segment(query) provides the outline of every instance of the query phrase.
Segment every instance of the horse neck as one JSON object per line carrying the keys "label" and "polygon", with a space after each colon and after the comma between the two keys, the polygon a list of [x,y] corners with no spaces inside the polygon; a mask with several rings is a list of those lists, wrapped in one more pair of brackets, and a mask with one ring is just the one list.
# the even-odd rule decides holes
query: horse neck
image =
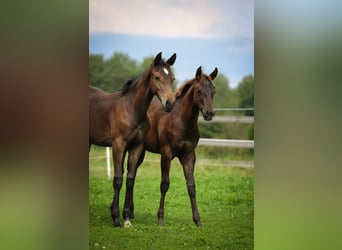
{"label": "horse neck", "polygon": [[149,74],[148,72],[144,74],[137,80],[137,81],[135,85],[130,91],[129,96],[131,99],[130,101],[132,106],[133,106],[136,113],[142,117],[146,117],[146,113],[154,95],[149,85]]}
{"label": "horse neck", "polygon": [[178,111],[180,115],[181,121],[183,124],[185,129],[187,130],[191,130],[195,127],[197,127],[199,113],[199,109],[193,102],[193,87],[190,87],[190,88],[187,92],[182,98],[179,104],[180,111]]}

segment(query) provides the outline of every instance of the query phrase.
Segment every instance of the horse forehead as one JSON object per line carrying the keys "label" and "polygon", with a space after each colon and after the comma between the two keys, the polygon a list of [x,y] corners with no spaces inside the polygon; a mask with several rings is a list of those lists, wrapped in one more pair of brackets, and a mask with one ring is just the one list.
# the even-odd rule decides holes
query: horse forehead
{"label": "horse forehead", "polygon": [[169,70],[165,67],[163,67],[163,71],[167,76],[169,74]]}
{"label": "horse forehead", "polygon": [[168,75],[172,74],[171,69],[166,65],[162,65],[156,69],[158,71],[163,73],[163,74],[168,76]]}
{"label": "horse forehead", "polygon": [[206,76],[205,79],[202,81],[200,83],[201,86],[207,89],[211,89],[213,88],[213,84],[212,83]]}

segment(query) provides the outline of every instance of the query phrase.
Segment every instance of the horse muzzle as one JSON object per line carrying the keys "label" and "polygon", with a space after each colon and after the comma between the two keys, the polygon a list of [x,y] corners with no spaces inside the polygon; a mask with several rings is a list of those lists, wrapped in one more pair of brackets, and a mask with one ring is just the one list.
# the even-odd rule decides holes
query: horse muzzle
{"label": "horse muzzle", "polygon": [[167,100],[166,100],[164,108],[165,111],[168,112],[172,111],[173,107],[173,103],[171,101]]}
{"label": "horse muzzle", "polygon": [[160,98],[158,97],[163,107],[164,111],[168,112],[172,111],[174,104],[174,102],[169,99],[164,98]]}
{"label": "horse muzzle", "polygon": [[202,109],[202,114],[205,121],[209,121],[213,119],[212,118],[215,116],[215,112],[213,111],[203,111]]}

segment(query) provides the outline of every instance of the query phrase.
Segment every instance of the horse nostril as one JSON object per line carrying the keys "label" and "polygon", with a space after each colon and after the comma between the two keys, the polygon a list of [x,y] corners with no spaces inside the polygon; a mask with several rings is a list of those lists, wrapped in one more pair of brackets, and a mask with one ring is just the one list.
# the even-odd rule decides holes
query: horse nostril
{"label": "horse nostril", "polygon": [[206,115],[209,116],[213,117],[215,115],[215,111],[208,111],[210,110],[206,111]]}
{"label": "horse nostril", "polygon": [[169,112],[172,110],[172,105],[170,101],[168,100],[167,100],[165,105],[165,109],[168,113]]}
{"label": "horse nostril", "polygon": [[212,118],[215,114],[215,112],[214,111],[210,111],[208,110],[204,112],[203,115],[204,119],[207,121],[212,120]]}

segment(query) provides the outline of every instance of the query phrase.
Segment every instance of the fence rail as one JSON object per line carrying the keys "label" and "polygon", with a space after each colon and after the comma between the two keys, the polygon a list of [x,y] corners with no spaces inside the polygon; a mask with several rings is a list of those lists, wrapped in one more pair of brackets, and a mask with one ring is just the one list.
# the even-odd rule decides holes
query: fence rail
{"label": "fence rail", "polygon": [[[254,148],[254,140],[248,140],[226,139],[220,139],[200,138],[198,145],[201,146],[210,146],[223,147]],[[212,122],[225,123],[244,123],[249,124],[254,123],[254,116],[215,116]],[[100,158],[105,157],[107,161],[107,174],[109,178],[111,177],[110,162],[110,147],[106,147],[106,156],[94,156],[90,158]],[[241,163],[234,162],[233,166],[246,167],[254,167],[253,162],[239,162]],[[216,110],[242,110],[240,109],[232,109],[222,108]],[[204,122],[204,120],[200,115],[198,122]],[[254,110],[254,108],[245,108],[248,109]],[[211,165],[214,163],[210,163]]]}
{"label": "fence rail", "polygon": [[214,139],[204,138],[200,138],[198,145],[201,146],[209,146],[226,147],[230,147],[249,148],[254,148],[254,140],[245,140],[227,139]]}
{"label": "fence rail", "polygon": [[[250,124],[254,123],[254,117],[252,116],[214,116],[212,121],[210,122],[223,123],[241,123]],[[208,122],[204,120],[202,116],[200,116],[198,120],[198,122]]]}
{"label": "fence rail", "polygon": [[[250,148],[254,148],[254,141],[252,140],[245,140],[225,139],[218,139],[200,138],[198,145],[201,146],[208,146],[227,147],[231,147]],[[105,157],[107,161],[107,175],[109,179],[111,176],[111,169],[110,158],[111,160],[110,151],[110,147],[106,147],[106,156],[94,156],[89,158],[103,158]],[[243,167],[251,167],[255,166],[251,163],[247,163],[243,162],[242,164],[240,163],[239,165],[235,163],[234,165],[236,166]]]}

